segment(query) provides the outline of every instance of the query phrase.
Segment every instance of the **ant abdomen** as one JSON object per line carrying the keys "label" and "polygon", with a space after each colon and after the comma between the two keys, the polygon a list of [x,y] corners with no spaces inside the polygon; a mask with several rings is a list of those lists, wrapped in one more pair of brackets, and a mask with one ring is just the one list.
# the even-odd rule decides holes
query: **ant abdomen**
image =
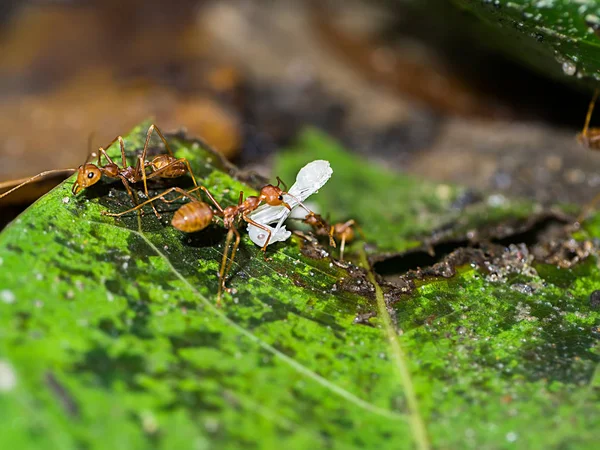
{"label": "ant abdomen", "polygon": [[107,165],[103,167],[104,171],[105,174],[109,177],[113,178],[117,178],[120,172],[120,168],[117,164],[111,163],[113,164],[107,164]]}
{"label": "ant abdomen", "polygon": [[186,165],[183,161],[179,161],[175,158],[169,155],[159,155],[154,158],[151,162],[152,168],[156,171],[163,169],[161,176],[163,178],[177,178],[182,176],[188,172]]}
{"label": "ant abdomen", "polygon": [[596,128],[589,128],[584,136],[582,132],[577,134],[577,139],[579,143],[588,148],[596,150],[600,150],[600,129]]}
{"label": "ant abdomen", "polygon": [[350,221],[346,223],[338,223],[334,225],[334,230],[333,234],[337,239],[347,241],[345,242],[350,242],[354,240],[355,236],[354,230],[353,230],[352,226],[354,223],[354,221]]}
{"label": "ant abdomen", "polygon": [[198,201],[193,201],[183,205],[176,211],[172,219],[172,224],[174,228],[187,233],[196,232],[204,229],[212,222],[214,215],[213,211],[207,203]]}
{"label": "ant abdomen", "polygon": [[577,139],[579,143],[588,148],[596,150],[600,150],[600,129],[595,127],[590,128],[590,122],[594,107],[600,91],[596,89],[592,98],[589,105],[588,110],[584,124],[582,132],[577,134]]}

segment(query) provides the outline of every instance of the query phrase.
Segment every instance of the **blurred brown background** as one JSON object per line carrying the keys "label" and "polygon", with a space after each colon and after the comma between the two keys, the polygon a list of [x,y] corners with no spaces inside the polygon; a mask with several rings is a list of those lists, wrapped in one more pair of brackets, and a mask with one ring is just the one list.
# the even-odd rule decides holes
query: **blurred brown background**
{"label": "blurred brown background", "polygon": [[[575,92],[520,67],[479,45],[478,40],[464,31],[463,21],[470,21],[443,1],[426,1],[438,14],[414,6],[415,2],[319,1],[177,0],[105,0],[3,2],[0,15],[0,182],[28,176],[46,169],[76,167],[86,158],[89,135],[95,148],[150,117],[164,131],[186,130],[191,135],[201,136],[237,163],[268,175],[270,155],[289,142],[307,123],[321,127],[367,157],[430,179],[536,198],[542,202],[584,202],[594,196],[600,184],[600,155],[578,147],[573,137],[584,118],[589,93]],[[14,199],[28,202],[40,192],[32,190]]]}

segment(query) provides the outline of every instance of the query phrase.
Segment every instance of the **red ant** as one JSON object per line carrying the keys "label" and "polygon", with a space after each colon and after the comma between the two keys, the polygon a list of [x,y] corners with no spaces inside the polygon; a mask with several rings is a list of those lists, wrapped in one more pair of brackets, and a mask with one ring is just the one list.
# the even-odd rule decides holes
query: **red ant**
{"label": "red ant", "polygon": [[[599,89],[595,89],[594,93],[589,105],[582,132],[577,134],[577,141],[587,148],[594,150],[600,150],[600,128],[594,127],[590,128],[589,126],[591,118],[599,93]],[[580,224],[588,214],[600,200],[600,195],[596,195],[590,202],[585,205],[576,220]]]}
{"label": "red ant", "polygon": [[[109,156],[104,148],[100,147],[98,151],[96,164],[86,162],[76,169],[69,169],[77,172],[77,178],[72,187],[72,193],[75,195],[84,189],[96,184],[104,175],[110,178],[120,179],[135,204],[137,204],[137,199],[129,185],[143,181],[146,197],[148,197],[147,180],[154,178],[177,178],[188,172],[193,180],[194,185],[198,186],[189,163],[186,158],[176,158],[161,131],[153,124],[149,127],[142,154],[137,160],[135,167],[128,165],[125,153],[124,141],[122,136],[118,136],[109,143],[106,149],[119,140],[122,162],[122,167],[115,163]],[[165,146],[167,153],[155,157],[149,162],[145,160],[151,136],[155,130]],[[65,169],[45,171],[28,179],[0,195],[0,199],[6,196],[25,185],[37,179],[56,172],[64,172]],[[102,155],[107,160],[107,164],[102,165]],[[149,173],[145,173],[148,166],[153,170]],[[156,209],[152,206],[155,214],[160,218]],[[90,156],[97,156],[92,152]]]}
{"label": "red ant", "polygon": [[318,236],[329,236],[330,247],[336,247],[336,239],[341,240],[340,249],[340,260],[343,261],[345,246],[346,242],[351,242],[355,237],[353,227],[356,227],[362,235],[362,233],[353,219],[349,220],[344,223],[338,223],[331,225],[319,214],[310,211],[303,220],[303,222],[312,227],[314,233]]}
{"label": "red ant", "polygon": [[577,134],[577,140],[584,146],[588,148],[596,150],[600,150],[600,128],[594,127],[590,128],[589,125],[595,104],[600,90],[596,89],[592,98],[589,105],[584,125],[582,132]]}
{"label": "red ant", "polygon": [[[268,236],[264,245],[261,249],[266,255],[266,249],[271,236],[271,229],[249,218],[248,214],[257,209],[259,205],[263,202],[271,206],[284,206],[291,210],[290,205],[284,201],[283,195],[291,195],[279,188],[282,183],[287,190],[286,185],[277,177],[278,182],[277,186],[267,185],[262,188],[258,196],[248,196],[244,201],[244,194],[241,190],[237,205],[223,208],[206,187],[199,186],[187,191],[177,187],[170,188],[162,193],[147,200],[134,207],[119,213],[113,213],[103,212],[104,215],[118,217],[139,209],[158,200],[170,203],[185,197],[192,201],[183,205],[174,213],[171,223],[175,228],[187,233],[200,231],[206,228],[213,220],[215,215],[223,220],[224,227],[228,230],[219,275],[220,281],[216,305],[220,306],[222,291],[229,291],[225,287],[226,276],[232,266],[241,238],[237,225],[240,219],[257,227],[267,232]],[[198,190],[202,190],[209,198],[217,210],[215,211],[206,203],[191,194]],[[164,197],[172,192],[177,192],[182,195],[171,200]],[[229,248],[235,235],[235,240],[229,257]]]}

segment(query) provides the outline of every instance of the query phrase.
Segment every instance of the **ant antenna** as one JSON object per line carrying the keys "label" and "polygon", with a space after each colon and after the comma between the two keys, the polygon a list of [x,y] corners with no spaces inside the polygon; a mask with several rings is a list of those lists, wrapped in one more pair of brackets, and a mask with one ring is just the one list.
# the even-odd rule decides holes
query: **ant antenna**
{"label": "ant antenna", "polygon": [[277,181],[277,187],[279,188],[280,185],[283,185],[284,191],[284,192],[288,191],[288,188],[286,183],[278,176],[276,177]]}
{"label": "ant antenna", "polygon": [[88,163],[89,163],[89,161],[97,156],[96,152],[92,150],[92,143],[94,139],[95,135],[95,131],[93,131],[89,133],[87,141],[87,148],[88,152],[86,158],[84,162],[84,165]]}
{"label": "ant antenna", "polygon": [[[295,196],[294,195],[284,191],[283,194],[291,197],[297,201],[299,206],[305,210],[306,212],[310,214],[314,212],[312,211],[306,207],[300,199]],[[278,181],[279,181],[282,183],[279,177],[277,177]]]}
{"label": "ant antenna", "polygon": [[583,137],[587,137],[589,126],[589,125],[595,104],[598,97],[599,91],[597,87],[594,92],[594,94],[590,102],[588,109],[582,134]]}
{"label": "ant antenna", "polygon": [[[69,169],[57,169],[45,171],[38,174],[32,177],[26,179],[16,186],[1,194],[0,195],[0,199],[1,199],[24,186],[39,178],[42,178],[48,175],[55,173],[63,173],[67,171],[74,172],[78,169],[67,168]],[[3,186],[0,184],[0,188]],[[20,179],[16,181],[21,181]]]}
{"label": "ant antenna", "polygon": [[[0,189],[5,186],[10,185],[15,182],[19,182],[20,183],[7,191],[0,194],[0,199],[1,199],[24,186],[40,178],[45,177],[54,173],[67,172],[77,172],[79,169],[68,168],[66,169],[56,169],[44,171],[36,175],[31,177],[9,182],[4,183],[0,183]],[[85,160],[84,165],[88,163],[90,159],[96,156],[95,152],[91,151],[92,146],[92,142],[96,132],[91,132],[88,137],[87,144],[88,154]]]}

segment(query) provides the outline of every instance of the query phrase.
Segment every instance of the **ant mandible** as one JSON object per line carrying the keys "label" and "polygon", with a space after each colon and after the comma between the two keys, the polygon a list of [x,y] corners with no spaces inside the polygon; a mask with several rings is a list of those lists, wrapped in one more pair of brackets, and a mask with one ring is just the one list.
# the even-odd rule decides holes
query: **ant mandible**
{"label": "ant mandible", "polygon": [[[269,185],[262,187],[258,196],[249,196],[245,198],[241,190],[237,204],[223,208],[207,188],[203,186],[198,186],[188,191],[175,187],[168,189],[162,193],[147,200],[134,207],[119,213],[102,212],[106,216],[119,217],[159,200],[169,204],[182,198],[189,198],[191,202],[184,204],[175,212],[171,223],[173,227],[187,233],[195,232],[203,230],[212,222],[215,215],[222,219],[224,227],[228,230],[219,273],[220,281],[217,298],[217,305],[220,306],[223,291],[228,291],[225,285],[227,275],[232,267],[241,238],[238,228],[238,222],[242,220],[255,226],[267,232],[268,236],[261,250],[266,254],[266,249],[271,236],[271,229],[249,218],[248,214],[256,209],[263,202],[271,206],[284,206],[291,210],[290,205],[284,201],[283,195],[291,195],[279,187],[281,183],[287,191],[287,187],[279,177],[277,186]],[[216,212],[206,203],[191,194],[201,189],[215,206]],[[164,197],[173,192],[177,192],[182,195],[170,200]],[[234,241],[230,257],[228,252],[233,239]]]}
{"label": "ant mandible", "polygon": [[[147,179],[156,178],[177,178],[189,172],[195,186],[198,186],[189,162],[184,158],[176,158],[164,136],[157,126],[153,124],[149,127],[142,154],[138,158],[135,167],[128,165],[125,153],[125,146],[122,136],[118,136],[105,147],[99,147],[96,165],[87,161],[76,169],[69,169],[77,172],[77,178],[72,187],[72,194],[77,195],[80,191],[97,183],[103,175],[109,178],[120,179],[133,202],[137,204],[136,197],[131,189],[130,185],[143,181],[146,197],[148,197]],[[148,162],[146,158],[150,139],[155,130],[164,144],[168,154],[158,155]],[[56,172],[63,172],[65,169],[45,171],[29,178],[13,188],[1,194],[0,199],[6,196],[25,185],[37,179]],[[120,144],[122,167],[115,163],[107,153],[105,149],[113,145],[117,140]],[[157,209],[152,205],[155,214],[160,218]],[[152,172],[146,174],[146,168],[151,168]],[[103,155],[107,163],[102,165]],[[91,152],[90,156],[97,156]]]}

